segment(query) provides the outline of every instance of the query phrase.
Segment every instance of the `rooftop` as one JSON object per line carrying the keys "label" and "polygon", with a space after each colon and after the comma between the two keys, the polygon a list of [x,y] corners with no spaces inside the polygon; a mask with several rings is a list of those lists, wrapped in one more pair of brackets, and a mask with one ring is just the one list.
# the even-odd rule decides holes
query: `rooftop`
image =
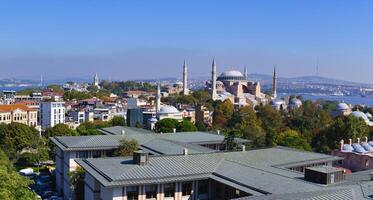
{"label": "rooftop", "polygon": [[271,148],[247,151],[235,152],[219,152],[198,154],[151,156],[149,158],[149,164],[142,166],[134,164],[132,158],[128,157],[125,158],[121,157],[77,160],[78,164],[82,166],[85,170],[97,179],[102,185],[110,187],[115,186],[146,184],[153,184],[164,182],[184,181],[209,178],[235,185],[240,185],[243,191],[251,192],[254,190],[262,194],[267,194],[271,193],[280,194],[288,193],[291,187],[292,191],[303,192],[318,191],[322,186],[312,183],[304,181],[301,173],[294,172],[279,166],[291,163],[295,166],[300,163],[314,163],[340,160],[340,158],[322,154],[300,151],[282,147]]}
{"label": "rooftop", "polygon": [[7,105],[0,105],[0,112],[9,112],[19,109],[25,111],[36,111],[36,109],[29,108],[26,104],[11,104]]}
{"label": "rooftop", "polygon": [[[51,138],[52,141],[60,148],[65,151],[93,150],[98,149],[114,149],[118,147],[121,140],[125,138],[134,139],[138,141],[142,149],[153,154],[182,154],[184,147],[188,149],[190,153],[200,153],[213,152],[214,150],[200,146],[200,144],[212,144],[223,143],[225,139],[223,135],[219,135],[202,132],[182,132],[172,133],[156,134],[150,131],[143,129],[115,126],[117,127],[112,127],[101,129],[101,132],[107,135],[81,136],[60,136]],[[250,141],[236,138],[237,142],[246,143]]]}

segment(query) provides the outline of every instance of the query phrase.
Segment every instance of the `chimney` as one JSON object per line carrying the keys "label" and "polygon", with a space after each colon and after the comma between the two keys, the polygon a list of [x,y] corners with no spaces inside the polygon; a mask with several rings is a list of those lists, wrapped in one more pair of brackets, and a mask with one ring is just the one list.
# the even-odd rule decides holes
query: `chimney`
{"label": "chimney", "polygon": [[217,130],[217,134],[220,135],[220,130]]}
{"label": "chimney", "polygon": [[344,142],[343,138],[340,142],[340,151],[343,151]]}
{"label": "chimney", "polygon": [[368,137],[365,137],[365,142],[368,143]]}
{"label": "chimney", "polygon": [[134,164],[136,164],[142,166],[147,165],[149,162],[149,157],[148,153],[141,151],[135,151],[133,154],[133,160]]}
{"label": "chimney", "polygon": [[242,145],[242,151],[245,151],[246,150],[246,146],[244,145]]}
{"label": "chimney", "polygon": [[125,135],[125,130],[123,128],[121,131],[122,136],[123,135]]}
{"label": "chimney", "polygon": [[360,144],[360,138],[357,138],[357,143]]}
{"label": "chimney", "polygon": [[185,148],[183,150],[183,155],[188,155],[188,150],[189,149]]}
{"label": "chimney", "polygon": [[352,139],[349,139],[349,144],[352,145]]}
{"label": "chimney", "polygon": [[176,128],[173,128],[173,133],[176,133]]}

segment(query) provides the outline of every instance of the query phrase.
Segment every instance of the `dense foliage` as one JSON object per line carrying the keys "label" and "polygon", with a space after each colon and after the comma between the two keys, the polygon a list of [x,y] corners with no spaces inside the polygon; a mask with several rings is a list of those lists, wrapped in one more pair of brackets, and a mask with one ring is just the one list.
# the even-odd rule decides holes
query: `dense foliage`
{"label": "dense foliage", "polygon": [[129,156],[133,155],[133,152],[139,149],[139,144],[136,140],[132,139],[129,139],[125,138],[120,141],[120,144],[118,148],[114,153],[115,156]]}
{"label": "dense foliage", "polygon": [[328,153],[338,147],[341,139],[352,139],[354,140],[368,136],[373,136],[373,132],[363,120],[352,116],[332,118],[331,111],[336,107],[336,102],[324,101],[319,100],[315,102],[309,101],[304,101],[302,107],[289,111],[277,111],[269,105],[257,106],[255,110],[250,107],[245,107],[235,110],[233,104],[228,100],[221,102],[218,101],[214,103],[214,119],[213,128],[223,131],[226,135],[231,137],[233,136],[251,140],[251,147],[257,147],[281,145],[296,148],[303,150],[312,150],[325,153]]}
{"label": "dense foliage", "polygon": [[176,119],[166,118],[159,121],[155,124],[155,132],[160,133],[172,133],[174,130],[175,128],[176,132],[193,132],[197,131],[197,127],[191,122],[187,120],[182,120],[184,121],[178,122]]}
{"label": "dense foliage", "polygon": [[26,200],[33,200],[37,199],[37,197],[35,193],[31,191],[28,187],[28,186],[33,182],[28,179],[19,175],[15,170],[12,165],[10,161],[8,159],[6,154],[1,150],[0,151],[0,199],[5,200],[20,200],[18,199]]}

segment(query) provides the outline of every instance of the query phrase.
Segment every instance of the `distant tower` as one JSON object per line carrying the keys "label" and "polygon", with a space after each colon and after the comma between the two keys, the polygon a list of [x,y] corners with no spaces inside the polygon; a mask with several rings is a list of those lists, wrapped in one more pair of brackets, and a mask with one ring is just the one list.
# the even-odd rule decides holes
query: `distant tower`
{"label": "distant tower", "polygon": [[96,73],[93,79],[93,85],[99,87],[99,81],[98,74]]}
{"label": "distant tower", "polygon": [[39,83],[41,89],[43,86],[43,75],[41,75],[40,80],[40,85]]}
{"label": "distant tower", "polygon": [[244,74],[245,80],[248,80],[248,72],[246,64],[244,67]]}
{"label": "distant tower", "polygon": [[158,113],[160,109],[161,101],[161,92],[160,85],[158,82],[157,87],[156,102],[156,113]]}
{"label": "distant tower", "polygon": [[188,95],[189,93],[187,79],[188,74],[187,73],[187,65],[185,60],[184,59],[183,70],[183,95]]}
{"label": "distant tower", "polygon": [[211,96],[213,100],[216,100],[217,99],[216,84],[216,64],[215,59],[213,59],[212,66],[212,83]]}
{"label": "distant tower", "polygon": [[274,67],[273,78],[273,98],[276,99],[277,97],[277,79],[276,66]]}

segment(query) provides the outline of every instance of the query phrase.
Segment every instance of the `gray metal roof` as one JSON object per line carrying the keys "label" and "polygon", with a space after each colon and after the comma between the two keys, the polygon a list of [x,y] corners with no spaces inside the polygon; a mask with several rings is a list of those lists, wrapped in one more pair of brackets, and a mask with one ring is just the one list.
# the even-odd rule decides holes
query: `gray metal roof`
{"label": "gray metal roof", "polygon": [[[106,149],[114,149],[118,147],[121,139],[128,138],[137,140],[143,149],[154,154],[181,154],[184,148],[188,148],[190,153],[200,153],[211,152],[215,150],[200,146],[200,144],[219,144],[224,142],[224,136],[205,132],[183,132],[160,134],[156,134],[148,130],[130,127],[124,127],[116,126],[102,129],[101,131],[107,135],[79,136],[60,136],[51,138],[52,141],[60,148],[65,151],[97,150]],[[249,142],[247,140],[238,139],[236,140],[245,143]],[[122,134],[122,130],[124,130],[124,134]]]}
{"label": "gray metal roof", "polygon": [[[277,147],[265,149],[240,152],[230,152],[210,153],[183,155],[174,155],[150,156],[148,165],[142,166],[133,164],[132,158],[105,158],[76,160],[86,171],[94,176],[102,185],[107,186],[133,185],[142,184],[153,184],[163,182],[171,182],[185,180],[191,180],[211,178],[216,177],[225,179],[233,184],[237,184],[260,193],[286,193],[290,188],[295,187],[299,192],[314,191],[320,188],[321,186],[298,179],[300,174],[289,170],[272,166],[278,164],[283,164],[287,162],[302,162],[308,158],[320,160],[339,160],[339,158],[322,154],[312,153],[288,149],[286,148]],[[279,185],[277,183],[285,183]]]}
{"label": "gray metal roof", "polygon": [[237,200],[359,200],[359,198],[356,198],[355,192],[353,189],[347,188],[344,188],[340,189],[319,189],[318,191],[298,193],[282,194],[267,195],[257,196],[247,197],[236,199]]}
{"label": "gray metal roof", "polygon": [[307,169],[311,169],[310,170],[319,172],[324,173],[329,173],[340,172],[344,170],[342,169],[330,166],[316,166],[314,167],[307,167]]}

